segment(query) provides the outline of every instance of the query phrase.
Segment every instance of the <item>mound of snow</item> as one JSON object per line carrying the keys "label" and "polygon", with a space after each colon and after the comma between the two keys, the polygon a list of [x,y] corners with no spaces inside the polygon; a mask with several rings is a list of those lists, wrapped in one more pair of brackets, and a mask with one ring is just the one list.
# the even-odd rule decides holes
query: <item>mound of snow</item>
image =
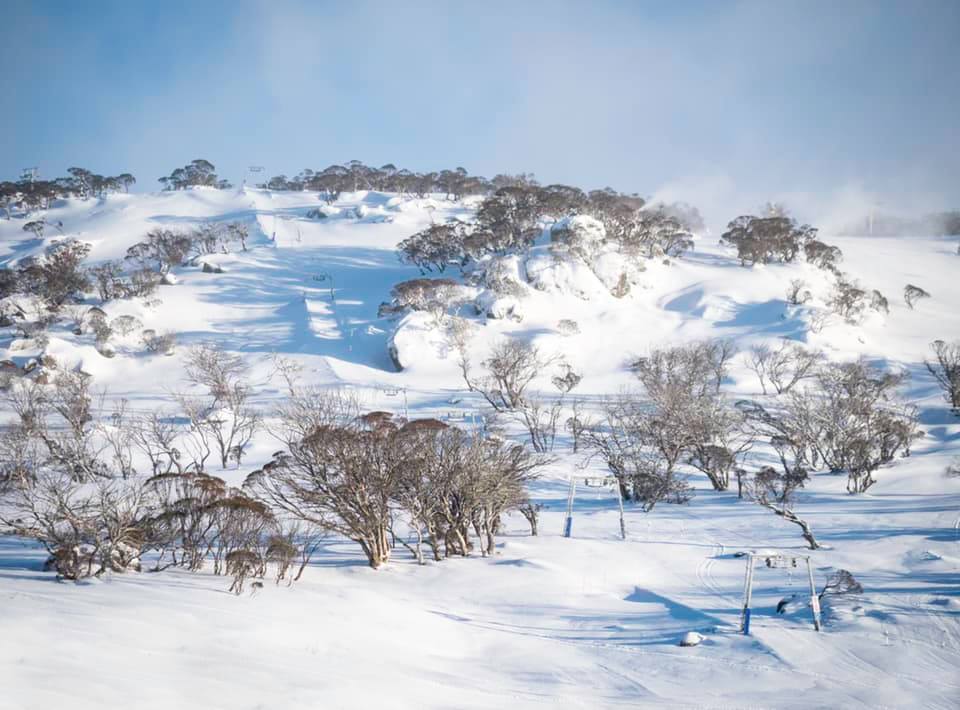
{"label": "mound of snow", "polygon": [[422,311],[411,311],[402,318],[388,341],[388,351],[391,359],[397,368],[404,371],[415,369],[418,363],[430,363],[435,361],[439,354],[445,353],[449,346],[443,333],[437,327],[436,319],[431,315]]}
{"label": "mound of snow", "polygon": [[499,294],[489,289],[483,289],[473,303],[478,313],[492,319],[511,319],[519,321],[523,319],[523,311],[517,298],[513,296]]}
{"label": "mound of snow", "polygon": [[602,248],[606,238],[606,231],[604,226],[598,219],[585,215],[577,215],[562,219],[553,225],[550,230],[551,240],[565,244],[586,254],[591,254]]}
{"label": "mound of snow", "polygon": [[525,266],[528,282],[539,291],[568,293],[584,300],[589,300],[608,291],[589,266],[579,259],[568,257],[560,257],[556,255],[542,252],[528,258]]}
{"label": "mound of snow", "polygon": [[608,250],[597,255],[593,261],[593,271],[608,291],[615,291],[623,278],[628,285],[634,286],[639,285],[645,268],[642,263],[613,250]]}

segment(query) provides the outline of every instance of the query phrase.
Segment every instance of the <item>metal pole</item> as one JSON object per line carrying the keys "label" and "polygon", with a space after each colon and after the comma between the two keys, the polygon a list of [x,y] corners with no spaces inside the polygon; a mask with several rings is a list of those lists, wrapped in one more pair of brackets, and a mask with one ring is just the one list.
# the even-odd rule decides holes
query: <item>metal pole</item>
{"label": "metal pole", "polygon": [[572,528],[572,516],[575,493],[575,478],[571,476],[568,494],[567,509],[563,532],[563,536],[567,538],[571,538]]}
{"label": "metal pole", "polygon": [[626,536],[623,501],[622,490],[620,484],[619,479],[614,478],[614,484],[616,492],[619,511],[619,521],[621,537],[622,540],[626,540]]}
{"label": "metal pole", "polygon": [[754,567],[754,556],[751,554],[747,554],[747,565],[745,573],[743,610],[741,616],[741,629],[744,635],[749,635],[751,611],[750,607],[752,594],[752,586]]}
{"label": "metal pole", "polygon": [[818,595],[817,597],[809,555],[806,559],[811,598],[811,606],[815,631],[821,631],[821,613]]}

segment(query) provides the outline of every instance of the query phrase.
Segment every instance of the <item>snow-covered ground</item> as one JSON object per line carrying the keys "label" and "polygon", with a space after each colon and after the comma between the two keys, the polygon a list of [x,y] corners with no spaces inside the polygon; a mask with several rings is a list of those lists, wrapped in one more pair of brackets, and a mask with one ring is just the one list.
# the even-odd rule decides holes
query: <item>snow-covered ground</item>
{"label": "snow-covered ground", "polygon": [[[816,302],[827,296],[827,279],[807,264],[743,268],[713,236],[701,236],[692,252],[668,265],[651,260],[628,296],[617,300],[604,289],[530,288],[520,303],[522,319],[491,319],[479,326],[471,347],[479,353],[505,332],[531,340],[547,353],[561,353],[584,377],[576,393],[588,399],[614,393],[633,382],[625,361],[661,345],[708,337],[733,338],[740,348],[786,336],[822,349],[838,361],[863,355],[912,374],[904,394],[919,406],[924,436],[910,456],[880,470],[869,494],[849,496],[842,476],[816,475],[797,505],[827,548],[811,553],[818,587],[832,568],[849,569],[865,587],[862,596],[826,607],[824,631],[814,632],[805,607],[779,616],[774,607],[782,597],[805,594],[805,572],[758,569],[751,637],[737,634],[745,563],[737,551],[772,550],[806,555],[796,528],[730,492],[714,493],[703,476],[691,474],[697,495],[688,506],[660,504],[649,514],[627,504],[625,541],[619,538],[616,503],[609,493],[579,490],[571,539],[561,537],[568,481],[584,460],[561,441],[555,462],[532,493],[545,506],[537,538],[519,515],[509,521],[494,558],[453,559],[420,567],[400,552],[384,569],[370,570],[355,544],[331,538],[299,583],[234,597],[224,577],[178,571],[116,575],[79,584],[56,582],[39,547],[0,537],[0,708],[539,707],[958,707],[960,692],[960,479],[943,475],[949,460],[960,453],[960,420],[950,415],[923,363],[933,339],[960,339],[960,261],[955,240],[821,236],[844,251],[843,270],[890,298],[890,312],[853,327],[835,319],[814,333],[808,311],[785,305],[786,286],[795,277],[809,281]],[[54,325],[46,351],[63,367],[82,368],[113,397],[126,398],[135,411],[172,406],[169,393],[184,385],[183,354],[192,343],[213,342],[242,355],[252,367],[257,403],[267,410],[284,396],[271,359],[275,353],[297,360],[307,383],[351,388],[368,409],[409,410],[412,416],[464,416],[483,408],[464,388],[450,344],[419,321],[398,323],[376,316],[392,285],[419,273],[398,260],[395,244],[434,221],[469,214],[470,204],[369,193],[344,194],[326,220],[305,217],[319,203],[315,194],[201,190],[67,202],[48,211],[47,221],[63,223],[63,235],[92,243],[91,261],[119,258],[152,227],[189,228],[205,220],[247,222],[250,250],[204,258],[224,273],[178,268],[176,285],[160,287],[158,304],[118,299],[105,306],[109,315],[134,314],[147,328],[178,333],[175,356],[128,351],[104,359],[89,335],[74,336],[66,324]],[[0,221],[0,263],[37,253],[45,246],[12,221]],[[261,435],[241,468],[218,473],[234,484],[269,458],[277,442]],[[725,389],[732,397],[758,397],[757,377],[737,358]],[[906,283],[919,284],[933,295],[910,311],[899,296]],[[22,363],[37,353],[10,349],[10,338],[0,341],[0,356]],[[698,647],[677,646],[689,630],[706,637]],[[394,371],[389,343],[400,345],[404,371]],[[576,320],[580,333],[561,333],[560,319]]]}

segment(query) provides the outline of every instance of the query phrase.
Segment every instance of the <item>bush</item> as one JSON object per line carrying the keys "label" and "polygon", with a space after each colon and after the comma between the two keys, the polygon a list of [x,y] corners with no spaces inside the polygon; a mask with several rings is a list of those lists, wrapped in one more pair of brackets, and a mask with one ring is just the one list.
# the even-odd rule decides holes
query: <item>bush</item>
{"label": "bush", "polygon": [[404,240],[398,246],[401,256],[401,260],[416,266],[424,273],[436,270],[442,272],[450,265],[463,266],[468,260],[466,242],[471,230],[462,222],[450,222],[452,223],[432,225]]}
{"label": "bush", "polygon": [[945,398],[953,411],[960,411],[960,341],[949,343],[942,340],[936,340],[931,345],[935,358],[933,362],[925,361],[926,368],[943,390]]}
{"label": "bush", "polygon": [[804,254],[807,262],[819,268],[834,272],[838,271],[838,266],[842,260],[842,251],[837,247],[828,245],[815,239],[811,239],[803,244]]}
{"label": "bush", "polygon": [[[437,561],[449,555],[467,555],[472,547],[471,532],[477,532],[482,554],[492,554],[502,514],[529,502],[524,487],[541,462],[520,447],[474,436],[434,420],[403,421],[386,412],[374,412],[360,417],[355,402],[337,393],[312,391],[296,393],[279,415],[285,450],[275,455],[273,461],[248,477],[244,487],[297,519],[315,523],[358,542],[373,569],[384,565],[392,554],[391,538],[397,538],[422,561],[421,544],[429,544]],[[401,514],[416,536],[415,548],[393,533],[393,522]]]}
{"label": "bush", "polygon": [[788,304],[795,305],[801,305],[809,302],[812,298],[812,294],[803,280],[795,279],[790,282],[787,291],[786,299]]}
{"label": "bush", "polygon": [[904,300],[907,306],[913,311],[916,302],[921,299],[930,298],[931,294],[922,288],[911,284],[907,284],[904,289]]}
{"label": "bush", "polygon": [[143,330],[142,339],[145,347],[149,352],[154,353],[172,354],[176,343],[176,335],[170,332],[159,334],[152,330]]}
{"label": "bush", "polygon": [[746,412],[761,431],[768,436],[786,471],[802,468],[814,469],[823,466],[834,472],[847,472],[847,488],[849,493],[862,493],[875,483],[874,473],[881,465],[891,462],[898,454],[907,456],[914,441],[924,435],[918,428],[916,408],[903,402],[895,393],[905,376],[879,370],[861,361],[827,365],[819,370],[813,387],[803,391],[792,391],[782,406],[771,412],[756,404],[746,406]]}
{"label": "bush", "polygon": [[450,307],[463,302],[463,286],[451,279],[442,278],[436,279],[420,278],[397,283],[391,291],[392,301],[388,305],[381,307],[381,315],[387,315],[397,313],[405,309],[445,313]]}
{"label": "bush", "polygon": [[828,302],[828,306],[848,323],[855,324],[859,322],[863,315],[867,305],[867,292],[860,285],[853,281],[849,281],[842,275],[838,275],[836,279],[832,293]]}
{"label": "bush", "polygon": [[63,240],[53,244],[46,249],[43,256],[27,260],[20,268],[19,283],[28,293],[35,294],[54,307],[58,307],[70,298],[89,289],[91,285],[82,263],[90,251],[90,245],[74,240]]}
{"label": "bush", "polygon": [[823,359],[823,354],[817,351],[808,351],[799,344],[783,340],[778,348],[773,349],[765,345],[753,346],[746,357],[747,366],[757,374],[763,394],[767,394],[767,381],[772,384],[777,394],[787,393],[802,380],[815,375],[817,366]]}
{"label": "bush", "polygon": [[129,315],[119,315],[110,322],[110,330],[122,337],[126,336],[135,331],[142,328],[142,324],[140,320],[133,316]]}
{"label": "bush", "polygon": [[138,264],[144,269],[152,269],[161,275],[165,275],[173,267],[180,266],[188,256],[192,247],[192,241],[189,235],[162,229],[155,229],[147,233],[145,240],[130,247],[127,251],[126,259]]}
{"label": "bush", "polygon": [[159,178],[159,182],[163,185],[164,190],[181,190],[195,186],[208,186],[220,189],[229,189],[230,185],[226,180],[219,179],[215,171],[215,166],[207,160],[201,159],[196,159],[187,165],[176,169],[168,176]]}
{"label": "bush", "polygon": [[794,219],[784,216],[759,217],[751,215],[739,217],[728,224],[727,231],[722,234],[721,241],[736,246],[738,253],[738,257],[743,265],[764,264],[775,262],[792,262],[805,245],[815,239],[818,230],[808,225],[798,226]]}

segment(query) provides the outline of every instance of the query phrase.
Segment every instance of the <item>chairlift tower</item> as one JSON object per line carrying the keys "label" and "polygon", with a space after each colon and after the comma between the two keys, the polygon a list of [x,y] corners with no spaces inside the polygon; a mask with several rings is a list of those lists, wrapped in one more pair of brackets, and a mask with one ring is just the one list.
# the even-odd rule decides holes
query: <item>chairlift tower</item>
{"label": "chairlift tower", "polygon": [[749,553],[745,556],[747,561],[745,571],[743,604],[740,629],[745,636],[750,634],[751,606],[754,576],[757,561],[762,561],[765,567],[776,569],[785,569],[789,572],[802,564],[806,565],[810,594],[810,602],[814,628],[818,633],[821,629],[821,613],[819,599],[816,593],[811,564],[809,556],[802,555],[766,554]]}
{"label": "chairlift tower", "polygon": [[39,175],[39,171],[38,167],[35,166],[22,169],[22,179],[28,180],[31,185],[35,182]]}
{"label": "chairlift tower", "polygon": [[[248,174],[258,174],[264,172],[264,167],[257,165],[253,165],[247,167]],[[243,181],[244,186],[247,181],[247,176],[245,175]]]}
{"label": "chairlift tower", "polygon": [[[615,493],[618,505],[620,535],[622,540],[626,540],[626,536],[622,490],[618,479],[614,476],[585,476],[583,480],[583,485],[589,488],[606,489],[612,489]],[[578,476],[571,476],[569,482],[567,506],[563,530],[563,536],[568,538],[572,537],[572,527],[573,509],[576,493]]]}
{"label": "chairlift tower", "polygon": [[398,397],[402,392],[403,400],[404,418],[409,419],[408,403],[407,398],[407,387],[381,387],[380,389],[383,394],[388,397]]}
{"label": "chairlift tower", "polygon": [[336,302],[335,295],[335,284],[333,275],[328,272],[320,271],[313,276],[313,280],[321,283],[329,281],[329,293],[332,304]]}

